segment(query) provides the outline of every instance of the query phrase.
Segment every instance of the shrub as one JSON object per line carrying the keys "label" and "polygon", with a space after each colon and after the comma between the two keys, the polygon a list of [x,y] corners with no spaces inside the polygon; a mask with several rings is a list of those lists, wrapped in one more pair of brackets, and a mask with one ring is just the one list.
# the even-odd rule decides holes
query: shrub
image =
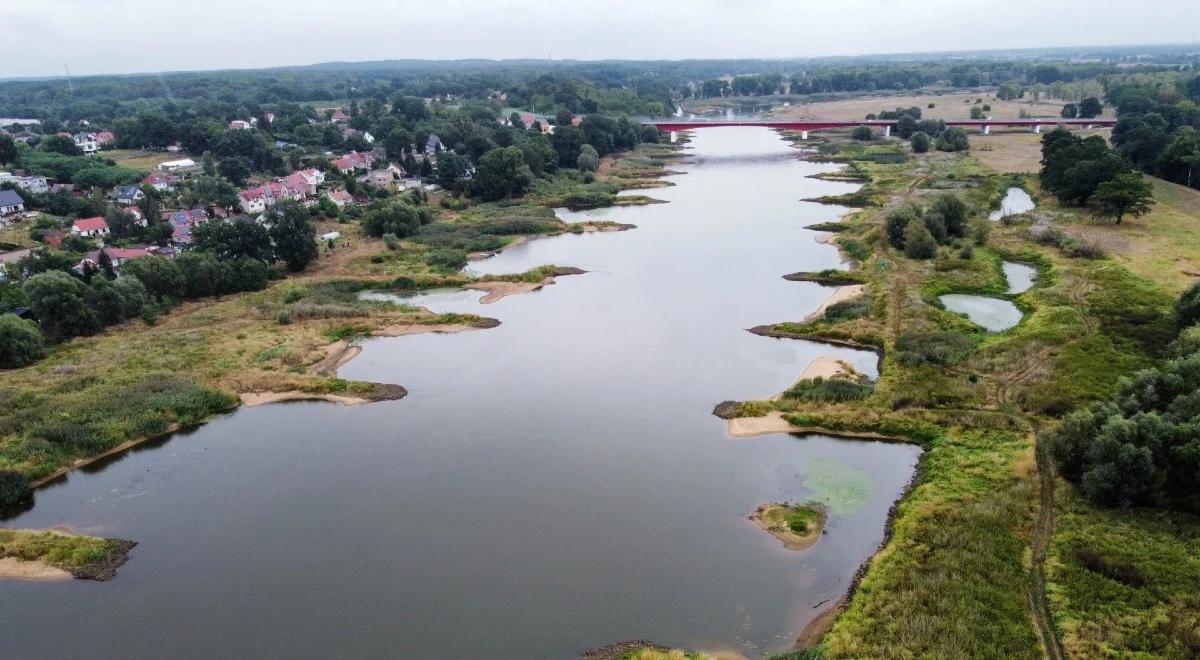
{"label": "shrub", "polygon": [[431,251],[425,260],[429,265],[434,266],[457,270],[465,266],[467,259],[467,253],[461,250],[443,249]]}
{"label": "shrub", "polygon": [[107,447],[108,443],[101,431],[93,425],[69,420],[62,420],[47,424],[34,430],[31,435],[65,449],[87,453],[99,451]]}
{"label": "shrub", "polygon": [[292,323],[293,319],[293,311],[286,309],[280,311],[277,315],[277,322],[281,325],[288,325]]}
{"label": "shrub", "polygon": [[24,367],[42,358],[45,352],[44,343],[41,332],[35,323],[18,317],[12,314],[0,314],[0,369],[6,369]]}
{"label": "shrub", "polygon": [[906,256],[912,259],[928,259],[934,257],[937,251],[937,241],[923,222],[909,222],[904,232],[904,249]]}
{"label": "shrub", "polygon": [[1174,318],[1177,328],[1187,328],[1200,322],[1200,282],[1197,282],[1187,289],[1176,301],[1174,307]]}
{"label": "shrub", "polygon": [[928,134],[924,132],[918,131],[911,136],[911,147],[915,153],[924,153],[928,152],[932,144],[932,140]]}
{"label": "shrub", "polygon": [[949,236],[961,237],[965,234],[969,210],[967,204],[956,194],[947,192],[939,195],[931,209],[939,214],[945,226],[946,231]]}
{"label": "shrub", "polygon": [[968,335],[951,331],[940,331],[926,332],[916,331],[900,335],[896,342],[896,357],[899,363],[906,366],[919,366],[925,364],[940,366],[951,366],[966,357],[974,347],[974,340]]}
{"label": "shrub", "polygon": [[841,402],[861,399],[870,395],[873,390],[873,385],[866,383],[857,383],[849,380],[836,378],[829,379],[819,378],[801,380],[784,393],[785,397],[810,401]]}
{"label": "shrub", "polygon": [[969,140],[966,133],[962,128],[956,127],[950,127],[943,131],[938,137],[936,143],[936,148],[940,151],[955,152],[969,150]]}
{"label": "shrub", "polygon": [[891,211],[885,219],[885,231],[889,242],[895,249],[903,249],[905,230],[910,222],[920,218],[920,211],[911,205],[905,205]]}
{"label": "shrub", "polygon": [[394,251],[400,248],[400,240],[395,233],[384,233],[382,237],[384,243],[387,249]]}
{"label": "shrub", "polygon": [[6,470],[0,470],[0,506],[6,506],[18,503],[28,497],[30,493],[30,487],[28,479],[23,475],[17,472]]}
{"label": "shrub", "polygon": [[864,126],[859,126],[853,129],[851,133],[851,137],[856,140],[863,141],[871,141],[873,137],[872,129],[868,126],[862,125]]}
{"label": "shrub", "polygon": [[840,301],[828,306],[825,310],[823,319],[827,322],[834,323],[864,317],[869,311],[869,302],[864,297],[859,299]]}

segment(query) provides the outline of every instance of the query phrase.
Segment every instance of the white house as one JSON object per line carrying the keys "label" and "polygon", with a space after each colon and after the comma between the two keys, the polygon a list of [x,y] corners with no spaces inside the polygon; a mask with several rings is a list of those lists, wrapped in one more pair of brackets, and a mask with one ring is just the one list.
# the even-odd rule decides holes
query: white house
{"label": "white house", "polygon": [[14,175],[8,172],[0,172],[0,184],[7,183],[11,183],[17,187],[30,193],[39,194],[43,194],[49,192],[50,186],[48,179],[43,176],[22,176]]}
{"label": "white house", "polygon": [[250,122],[243,120],[232,120],[229,124],[229,128],[232,130],[248,130],[254,127]]}
{"label": "white house", "polygon": [[110,230],[109,226],[104,218],[98,216],[93,218],[78,219],[73,222],[71,229],[71,233],[78,236],[87,237],[91,237],[104,236],[109,234]]}
{"label": "white house", "polygon": [[23,212],[25,210],[24,201],[15,191],[6,189],[0,191],[0,217]]}
{"label": "white house", "polygon": [[95,134],[91,133],[78,133],[72,136],[75,146],[85,155],[93,155],[101,149]]}
{"label": "white house", "polygon": [[197,165],[195,161],[191,159],[182,159],[178,160],[168,161],[159,164],[157,168],[161,171],[168,172],[195,168]]}

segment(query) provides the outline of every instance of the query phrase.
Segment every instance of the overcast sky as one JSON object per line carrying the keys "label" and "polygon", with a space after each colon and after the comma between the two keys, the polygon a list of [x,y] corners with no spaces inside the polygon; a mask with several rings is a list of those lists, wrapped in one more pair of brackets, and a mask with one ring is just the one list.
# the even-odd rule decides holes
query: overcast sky
{"label": "overcast sky", "polygon": [[675,0],[131,0],[0,0],[0,77],[62,74],[65,62],[73,75],[278,66],[327,62],[410,58],[427,59],[487,58],[664,59],[758,57],[777,58],[891,52],[1181,42],[1200,41],[1200,3],[1196,0]]}

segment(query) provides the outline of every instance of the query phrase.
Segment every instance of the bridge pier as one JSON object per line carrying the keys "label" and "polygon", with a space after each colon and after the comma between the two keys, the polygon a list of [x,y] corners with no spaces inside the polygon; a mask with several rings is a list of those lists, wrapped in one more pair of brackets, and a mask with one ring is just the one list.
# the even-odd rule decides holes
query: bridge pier
{"label": "bridge pier", "polygon": [[885,138],[890,137],[892,127],[889,125],[885,127],[885,131],[884,136]]}
{"label": "bridge pier", "polygon": [[983,128],[982,133],[984,135],[990,135],[990,125],[985,124],[982,128]]}
{"label": "bridge pier", "polygon": [[677,135],[676,131],[671,131],[670,133],[670,137],[669,139],[670,143],[676,143],[677,139]]}
{"label": "bridge pier", "polygon": [[1092,124],[1088,124],[1085,126],[1085,130],[1090,130],[1094,127],[1093,126]]}
{"label": "bridge pier", "polygon": [[805,130],[801,132],[801,139],[804,140],[808,140],[808,132],[809,131]]}
{"label": "bridge pier", "polygon": [[1041,124],[1033,124],[1031,127],[1032,132],[1036,134],[1040,134],[1041,132]]}

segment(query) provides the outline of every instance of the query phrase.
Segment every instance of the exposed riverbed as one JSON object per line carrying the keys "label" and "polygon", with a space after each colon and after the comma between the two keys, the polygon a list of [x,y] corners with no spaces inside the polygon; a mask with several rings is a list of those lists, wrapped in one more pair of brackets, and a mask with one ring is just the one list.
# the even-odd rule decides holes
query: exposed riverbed
{"label": "exposed riverbed", "polygon": [[[801,161],[777,135],[762,128],[729,128],[698,131],[689,147],[697,158],[672,165],[674,186],[651,191],[666,204],[560,214],[567,221],[603,219],[638,225],[635,230],[531,240],[469,267],[479,273],[519,272],[547,262],[589,271],[483,307],[480,291],[445,291],[405,301],[441,311],[470,311],[501,319],[497,329],[373,339],[338,373],[347,378],[399,383],[410,392],[405,399],[354,407],[308,401],[243,409],[187,434],[156,442],[37,492],[35,508],[4,524],[15,527],[68,526],[85,533],[134,539],[140,543],[116,580],[104,585],[73,583],[0,583],[0,632],[9,657],[334,656],[564,658],[624,639],[649,639],[678,647],[732,649],[751,657],[788,648],[808,622],[844,593],[853,573],[881,540],[887,511],[911,477],[920,451],[909,445],[814,436],[731,437],[710,410],[720,400],[765,398],[788,387],[814,358],[832,356],[873,377],[878,369],[875,353],[746,333],[754,325],[803,318],[829,296],[832,288],[781,279],[784,273],[840,267],[840,255],[803,226],[836,219],[845,209],[795,200],[851,192],[855,185],[805,178],[835,167]],[[803,552],[788,550],[746,518],[760,503],[821,502],[829,513],[821,541]]]}

